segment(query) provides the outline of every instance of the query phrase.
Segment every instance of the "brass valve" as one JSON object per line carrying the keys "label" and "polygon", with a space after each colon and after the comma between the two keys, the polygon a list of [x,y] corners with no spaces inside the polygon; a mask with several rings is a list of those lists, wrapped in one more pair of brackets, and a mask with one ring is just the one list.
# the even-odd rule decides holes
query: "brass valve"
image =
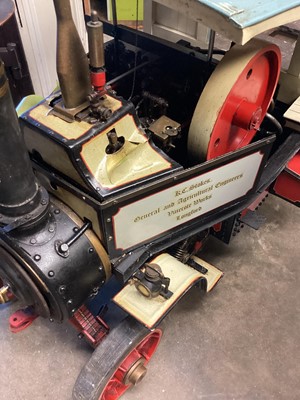
{"label": "brass valve", "polygon": [[10,301],[9,294],[9,287],[8,285],[4,285],[0,290],[0,304],[2,304],[6,303]]}
{"label": "brass valve", "polygon": [[172,294],[169,290],[170,279],[164,276],[160,266],[152,263],[153,264],[145,264],[145,268],[136,272],[135,277],[135,286],[138,291],[144,296],[150,298],[150,299],[161,295],[167,299],[170,298]]}

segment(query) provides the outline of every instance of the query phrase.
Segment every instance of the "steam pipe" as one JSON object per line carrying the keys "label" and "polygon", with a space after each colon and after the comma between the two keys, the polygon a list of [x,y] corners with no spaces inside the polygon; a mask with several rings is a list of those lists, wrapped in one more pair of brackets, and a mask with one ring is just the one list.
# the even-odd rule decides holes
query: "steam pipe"
{"label": "steam pipe", "polygon": [[102,22],[98,20],[98,16],[96,11],[92,11],[91,16],[91,21],[87,22],[88,41],[89,45],[90,65],[93,68],[103,68],[105,63],[104,58],[104,49],[103,30],[103,26]]}
{"label": "steam pipe", "polygon": [[91,86],[89,76],[89,69],[88,60],[72,17],[71,8],[69,0],[53,0],[57,19],[57,72],[63,100],[65,108],[69,109],[73,109],[78,107],[85,103],[87,98],[91,91]]}
{"label": "steam pipe", "polygon": [[112,14],[113,27],[114,27],[113,31],[114,41],[114,57],[115,69],[118,70],[119,64],[119,60],[118,39],[117,24],[118,26],[117,9],[116,0],[111,0]]}
{"label": "steam pipe", "polygon": [[0,213],[5,216],[10,216],[17,217],[29,212],[36,208],[36,205],[40,198],[37,181],[33,173],[29,157],[19,125],[18,120],[9,88],[8,81],[5,72],[4,65],[0,60]]}
{"label": "steam pipe", "polygon": [[92,85],[95,91],[99,93],[105,93],[106,76],[104,66],[105,62],[104,57],[104,51],[103,28],[103,24],[98,20],[98,16],[96,11],[92,11],[91,16],[91,20],[87,24],[87,28],[89,48],[90,70],[90,76]]}

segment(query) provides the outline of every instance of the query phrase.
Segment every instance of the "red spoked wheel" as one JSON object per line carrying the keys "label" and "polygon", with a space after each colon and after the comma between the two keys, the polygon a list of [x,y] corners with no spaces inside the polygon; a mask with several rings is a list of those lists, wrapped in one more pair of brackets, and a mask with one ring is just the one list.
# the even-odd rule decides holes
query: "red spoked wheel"
{"label": "red spoked wheel", "polygon": [[154,353],[160,341],[162,335],[162,331],[158,329],[150,331],[132,318],[128,317],[112,331],[96,349],[78,377],[73,392],[73,399],[79,400],[118,400],[131,386],[136,385],[143,379],[147,371],[146,367]]}
{"label": "red spoked wheel", "polygon": [[219,63],[206,85],[200,97],[193,116],[188,135],[188,149],[190,157],[197,162],[211,159],[242,147],[250,143],[264,118],[273,96],[279,77],[281,61],[280,49],[275,45],[254,38],[244,46],[234,45]]}

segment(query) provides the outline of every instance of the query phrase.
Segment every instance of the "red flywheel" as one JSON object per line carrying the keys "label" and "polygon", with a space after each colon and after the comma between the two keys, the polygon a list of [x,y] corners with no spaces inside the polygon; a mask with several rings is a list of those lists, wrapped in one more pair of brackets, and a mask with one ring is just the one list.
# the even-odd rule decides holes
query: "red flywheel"
{"label": "red flywheel", "polygon": [[267,111],[275,91],[280,72],[281,58],[280,50],[277,46],[261,40],[253,39],[244,46],[236,45],[231,48],[217,66],[206,85],[201,95],[195,110],[190,127],[188,139],[188,148],[191,158],[197,162],[214,158],[242,147],[250,143],[259,127]]}

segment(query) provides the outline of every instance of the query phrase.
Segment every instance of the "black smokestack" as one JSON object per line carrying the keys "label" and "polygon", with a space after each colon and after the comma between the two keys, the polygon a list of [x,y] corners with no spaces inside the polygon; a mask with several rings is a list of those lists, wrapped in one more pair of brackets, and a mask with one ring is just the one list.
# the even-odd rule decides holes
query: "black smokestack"
{"label": "black smokestack", "polygon": [[0,59],[0,213],[6,216],[18,217],[29,212],[35,208],[39,198],[38,185],[32,169],[29,157],[19,125],[18,120],[9,88],[8,81],[5,72],[4,65]]}

